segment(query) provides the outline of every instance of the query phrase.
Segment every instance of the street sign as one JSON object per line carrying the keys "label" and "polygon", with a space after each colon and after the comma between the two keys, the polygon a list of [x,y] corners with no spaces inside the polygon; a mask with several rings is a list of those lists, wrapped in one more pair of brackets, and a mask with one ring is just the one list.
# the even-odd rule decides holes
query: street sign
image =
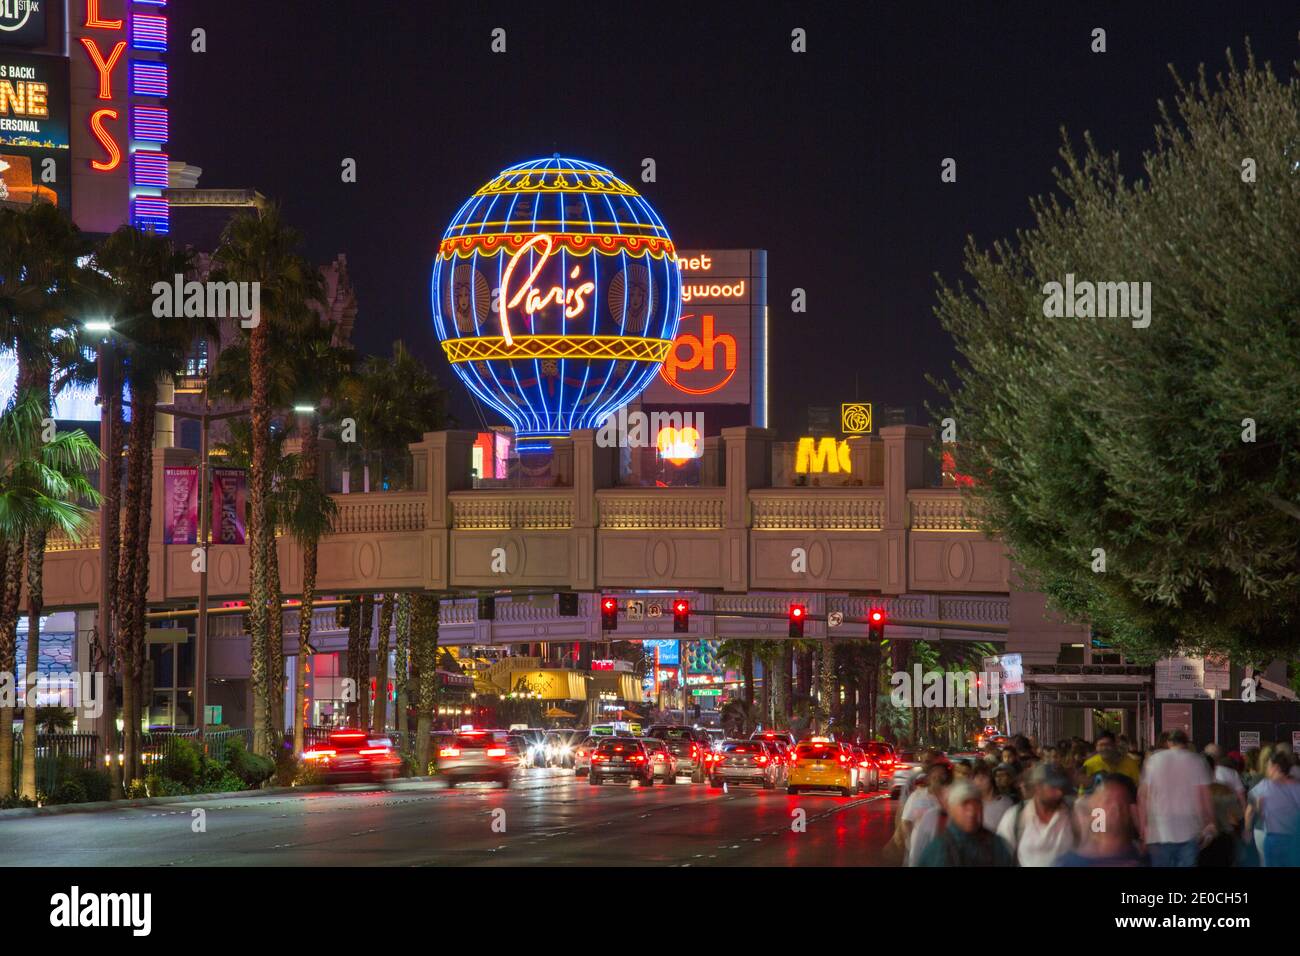
{"label": "street sign", "polygon": [[722,693],[722,688],[693,688],[691,692],[698,697],[720,697]]}
{"label": "street sign", "polygon": [[146,643],[151,644],[178,643],[185,643],[188,639],[189,633],[186,629],[178,628],[147,628],[146,633]]}
{"label": "street sign", "polygon": [[1001,689],[1003,693],[1008,695],[1025,693],[1023,670],[1022,655],[1018,653],[1001,655],[999,659],[1002,671],[1001,684]]}
{"label": "street sign", "polygon": [[844,618],[843,612],[839,611],[829,611],[827,617],[827,622],[828,628],[836,628],[842,625]]}
{"label": "street sign", "polygon": [[649,618],[661,618],[663,609],[661,605],[657,603],[649,603],[646,607],[646,613]]}
{"label": "street sign", "polygon": [[628,599],[626,603],[626,618],[630,621],[639,621],[643,620],[645,613],[645,602],[641,600]]}
{"label": "street sign", "polygon": [[210,725],[208,726],[222,724],[223,705],[206,705],[204,709],[205,711],[205,724]]}
{"label": "street sign", "polygon": [[1251,749],[1259,749],[1261,741],[1261,734],[1257,731],[1239,731],[1239,740],[1238,751],[1243,754],[1247,752]]}

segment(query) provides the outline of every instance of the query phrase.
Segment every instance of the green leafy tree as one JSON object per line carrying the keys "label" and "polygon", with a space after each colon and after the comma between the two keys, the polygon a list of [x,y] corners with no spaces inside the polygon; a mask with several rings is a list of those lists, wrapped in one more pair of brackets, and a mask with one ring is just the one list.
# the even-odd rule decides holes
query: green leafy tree
{"label": "green leafy tree", "polygon": [[[1226,74],[1178,84],[1173,111],[1161,104],[1154,148],[1142,158],[1142,176],[1126,179],[1118,156],[1102,154],[1086,135],[1082,155],[1066,141],[1056,176],[1058,194],[1031,202],[1035,226],[984,251],[970,241],[965,264],[971,286],[941,287],[936,311],[964,358],[945,394],[960,446],[960,469],[974,476],[973,502],[986,530],[1005,540],[1028,585],[1043,590],[1070,619],[1087,622],[1132,658],[1148,659],[1178,651],[1221,653],[1256,662],[1294,653],[1300,641],[1300,350],[1300,79],[1280,80],[1251,56],[1242,69],[1229,58]],[[1147,317],[1081,318],[1060,316],[1048,297],[1071,274],[1077,282],[1151,283]]]}

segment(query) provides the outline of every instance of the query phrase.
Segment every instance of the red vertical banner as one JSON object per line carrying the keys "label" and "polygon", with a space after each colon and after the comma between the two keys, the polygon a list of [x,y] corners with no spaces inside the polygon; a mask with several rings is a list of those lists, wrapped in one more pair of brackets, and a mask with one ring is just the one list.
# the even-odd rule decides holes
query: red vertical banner
{"label": "red vertical banner", "polygon": [[246,544],[246,503],[247,483],[245,470],[236,468],[219,468],[212,468],[212,488],[213,544]]}
{"label": "red vertical banner", "polygon": [[198,539],[198,517],[199,505],[198,482],[198,468],[189,466],[174,466],[164,468],[164,544],[196,544]]}

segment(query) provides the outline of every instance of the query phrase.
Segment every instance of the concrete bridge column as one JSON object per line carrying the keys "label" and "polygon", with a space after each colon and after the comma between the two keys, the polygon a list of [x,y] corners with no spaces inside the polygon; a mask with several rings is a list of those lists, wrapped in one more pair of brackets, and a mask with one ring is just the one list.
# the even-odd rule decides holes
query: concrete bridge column
{"label": "concrete bridge column", "polygon": [[420,441],[410,444],[413,461],[413,481],[415,490],[427,492],[426,527],[429,533],[425,588],[432,590],[446,590],[449,584],[450,534],[453,519],[448,493],[472,488],[472,449],[477,435],[472,431],[449,431],[427,432]]}
{"label": "concrete bridge column", "polygon": [[595,491],[616,486],[618,475],[618,447],[601,447],[596,441],[596,431],[592,429],[572,431],[571,438],[573,511],[571,536],[571,553],[573,557],[571,587],[576,590],[597,590],[599,583],[596,579],[598,511]]}
{"label": "concrete bridge column", "polygon": [[896,425],[883,427],[879,432],[884,445],[883,472],[885,495],[882,529],[885,539],[884,562],[881,579],[883,593],[902,594],[909,590],[908,560],[910,517],[908,491],[925,486],[925,458],[932,433],[929,428],[910,425]]}
{"label": "concrete bridge column", "polygon": [[746,426],[721,429],[725,455],[724,468],[726,487],[723,511],[723,550],[725,566],[724,589],[728,591],[747,591],[749,586],[748,562],[751,513],[748,493],[751,489],[770,486],[773,430]]}

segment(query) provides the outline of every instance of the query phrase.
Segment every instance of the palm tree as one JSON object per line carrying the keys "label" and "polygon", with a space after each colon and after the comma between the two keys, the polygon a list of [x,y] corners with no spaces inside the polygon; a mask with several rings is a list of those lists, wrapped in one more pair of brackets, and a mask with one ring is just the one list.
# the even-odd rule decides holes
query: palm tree
{"label": "palm tree", "polygon": [[387,720],[387,696],[389,643],[396,602],[396,593],[382,593],[381,598],[378,630],[376,659],[379,670],[377,675],[375,703],[372,719],[373,732],[377,735],[383,735]]}
{"label": "palm tree", "polygon": [[[336,344],[332,329],[325,325],[308,324],[293,342],[293,354],[287,378],[295,394],[294,405],[309,406],[317,411],[299,415],[301,445],[298,476],[285,483],[285,506],[282,511],[286,527],[302,547],[303,587],[299,617],[298,652],[294,686],[294,731],[295,753],[301,753],[305,743],[305,663],[308,656],[318,559],[318,541],[330,528],[337,513],[337,505],[321,484],[319,473],[320,457],[317,415],[328,400],[337,408],[336,394],[350,374],[354,363],[354,351]],[[386,642],[386,630],[381,639]]]}
{"label": "palm tree", "polygon": [[[426,433],[446,426],[446,394],[431,371],[399,340],[393,343],[390,357],[374,356],[365,359],[357,373],[340,379],[343,398],[334,419],[347,415],[355,421],[358,442],[345,444],[345,463],[348,468],[359,462],[363,466],[364,490],[370,491],[371,465],[377,463],[379,483],[386,491],[404,478],[389,472],[391,462],[409,461],[408,447]],[[376,733],[381,733],[387,718],[386,684],[390,631],[398,599],[395,593],[381,594],[377,658],[379,669],[373,723]],[[395,679],[398,690],[397,712],[400,723],[405,721],[405,685],[409,648],[401,648],[403,638],[399,628],[398,674]],[[369,646],[367,638],[363,650],[368,661]]]}
{"label": "palm tree", "polygon": [[[33,431],[28,448],[36,449],[50,417],[52,381],[59,366],[77,359],[75,313],[86,292],[85,271],[77,262],[90,246],[65,211],[44,203],[22,212],[4,210],[0,217],[0,345],[15,352],[17,367],[15,399],[27,392],[36,398],[41,414],[27,419]],[[43,559],[50,523],[37,519],[18,536],[5,539],[3,609],[0,613],[0,631],[13,631],[15,646],[18,603],[25,561],[30,625],[27,644],[39,647],[39,621],[43,603]],[[8,737],[12,729],[13,710],[7,708],[0,718],[0,737]],[[34,727],[34,703],[25,717],[25,726]],[[34,796],[34,760],[24,764],[30,769]],[[6,635],[0,642],[6,645],[12,640]]]}
{"label": "palm tree", "polygon": [[[304,305],[275,337],[267,353],[270,384],[268,399],[273,410],[309,406],[315,411],[299,415],[300,452],[294,459],[297,469],[284,467],[290,462],[277,451],[270,457],[276,464],[268,495],[279,520],[267,517],[304,544],[304,582],[310,579],[313,596],[305,601],[299,614],[299,655],[294,684],[295,714],[301,709],[305,699],[304,667],[308,648],[317,556],[317,542],[329,525],[321,523],[335,512],[310,514],[311,508],[330,508],[327,497],[299,486],[290,491],[288,484],[295,474],[319,482],[319,451],[315,414],[351,371],[353,350],[334,345],[334,330]],[[208,384],[212,392],[238,402],[252,400],[250,350],[247,343],[238,342],[224,348]],[[282,643],[270,640],[265,652],[270,700],[264,712],[278,734],[285,693]],[[278,554],[272,533],[267,554],[270,611],[268,634],[282,634],[282,619]],[[252,459],[251,427],[240,429],[241,466],[250,468]],[[298,532],[312,533],[314,528],[323,528],[308,548]],[[294,730],[299,752],[306,736]],[[284,436],[278,431],[272,441],[279,442]],[[299,528],[292,527],[291,520],[302,522]],[[284,497],[290,493],[292,504]]]}
{"label": "palm tree", "polygon": [[[268,579],[271,584],[267,617],[268,639],[261,649],[268,674],[267,690],[270,696],[262,715],[269,726],[260,725],[269,737],[280,732],[284,700],[283,611],[281,599],[278,555],[275,530],[282,526],[289,532],[286,511],[302,505],[305,491],[296,485],[290,490],[287,483],[292,481],[299,467],[298,456],[285,454],[283,447],[289,435],[284,429],[273,427],[269,437],[270,459],[274,464],[266,504],[267,518],[271,531],[267,538],[268,549],[265,555]],[[228,424],[228,439],[213,444],[213,450],[228,466],[250,470],[253,451],[252,423],[247,419],[233,419]]]}
{"label": "palm tree", "polygon": [[394,718],[395,728],[400,737],[400,746],[404,753],[410,753],[410,738],[407,714],[409,695],[410,644],[412,611],[412,596],[408,593],[402,593],[397,596],[396,619],[396,644],[394,657],[395,709]]}
{"label": "palm tree", "polygon": [[436,662],[440,603],[438,595],[420,591],[412,597],[412,649],[415,667],[418,673],[417,702],[417,720],[415,756],[418,773],[426,774],[429,767],[429,745],[437,694],[437,677]]}
{"label": "palm tree", "polygon": [[408,445],[421,439],[425,432],[446,427],[446,393],[432,372],[399,340],[393,343],[391,357],[371,356],[363,362],[357,375],[350,378],[343,389],[343,413],[355,420],[357,441],[346,446],[347,466],[362,464],[364,480],[363,490],[370,491],[371,464],[377,464],[379,485],[387,490],[401,479],[389,470],[392,463],[409,461]]}
{"label": "palm tree", "polygon": [[[98,464],[99,450],[83,431],[58,432],[45,442],[42,423],[48,420],[48,399],[35,389],[25,389],[0,417],[0,530],[5,540],[39,540],[41,549],[28,548],[27,561],[43,564],[44,539],[54,529],[77,540],[88,525],[90,511],[81,503],[98,504],[99,496],[85,475]],[[37,694],[26,694],[24,718],[25,753],[22,770],[21,794],[36,799],[36,746],[38,731]],[[42,609],[40,575],[28,569],[29,611],[25,686],[31,688],[39,660],[39,619]],[[9,724],[7,779],[0,778],[0,794],[12,789],[12,728]],[[0,650],[11,673],[16,649],[7,644]],[[6,548],[6,560],[14,553]]]}
{"label": "palm tree", "polygon": [[[146,608],[148,591],[155,412],[161,383],[181,369],[196,338],[216,336],[216,321],[206,317],[154,315],[154,284],[193,272],[193,253],[176,249],[168,238],[125,225],[111,234],[95,252],[95,266],[105,275],[113,328],[113,350],[130,393],[131,418],[125,440],[127,451],[125,484],[120,515],[104,509],[102,534],[115,543],[120,526],[120,542],[113,618],[117,628],[113,649],[121,677],[123,697],[123,779],[128,782],[135,778],[139,760],[141,726],[144,707],[142,682],[145,663]],[[114,450],[121,439],[113,435],[108,446]]]}
{"label": "palm tree", "polygon": [[279,603],[278,586],[273,594],[268,555],[273,542],[268,505],[271,483],[270,432],[272,377],[270,357],[272,334],[284,334],[295,321],[301,319],[309,302],[320,297],[321,280],[318,271],[296,252],[301,237],[283,221],[279,208],[271,205],[259,216],[236,216],[227,226],[213,260],[221,279],[259,284],[260,313],[254,320],[247,337],[253,452],[250,473],[248,526],[250,555],[249,626],[251,647],[250,681],[254,696],[254,751],[267,756],[277,747],[270,710],[273,684],[269,678],[269,632],[271,624],[270,602]]}

